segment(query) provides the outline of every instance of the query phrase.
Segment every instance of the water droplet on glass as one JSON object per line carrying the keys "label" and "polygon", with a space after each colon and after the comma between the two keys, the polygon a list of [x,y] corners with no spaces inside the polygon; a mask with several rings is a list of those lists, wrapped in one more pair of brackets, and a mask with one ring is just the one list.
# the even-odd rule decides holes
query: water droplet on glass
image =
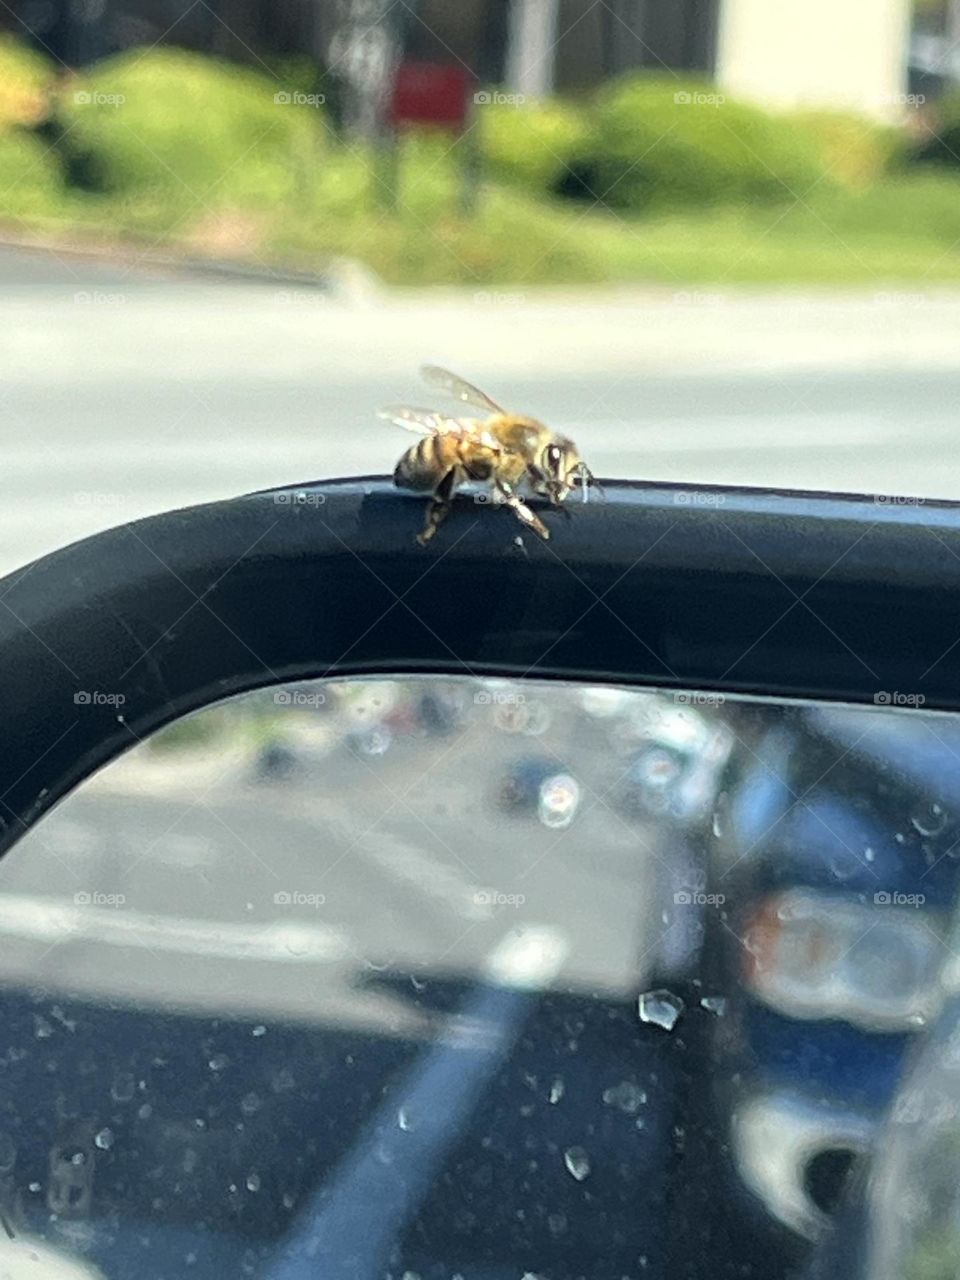
{"label": "water droplet on glass", "polygon": [[895,843],[902,844],[905,842],[905,835],[901,832],[896,832],[894,836]]}
{"label": "water droplet on glass", "polygon": [[208,1062],[209,1069],[216,1072],[222,1071],[228,1066],[229,1062],[227,1055],[221,1053],[213,1055]]}
{"label": "water droplet on glass", "polygon": [[829,870],[837,880],[848,880],[856,873],[861,864],[852,851],[842,849],[834,852],[829,858]]}
{"label": "water droplet on glass", "polygon": [[261,1108],[262,1104],[260,1097],[256,1092],[249,1092],[241,1101],[241,1110],[244,1114],[249,1116],[254,1114]]}
{"label": "water droplet on glass", "polygon": [[102,1150],[108,1150],[113,1146],[114,1140],[114,1134],[110,1128],[106,1127],[97,1133],[94,1140],[96,1146]]}
{"label": "water droplet on glass", "polygon": [[397,1120],[399,1128],[405,1132],[411,1131],[414,1127],[409,1113],[406,1108],[400,1108],[397,1114]]}
{"label": "water droplet on glass", "polygon": [[53,1028],[51,1024],[47,1019],[40,1015],[34,1014],[35,1034],[36,1038],[41,1039],[45,1039],[53,1036]]}
{"label": "water droplet on glass", "polygon": [[293,1208],[295,1203],[295,1197],[289,1192],[285,1192],[282,1197],[282,1201],[283,1207],[289,1210]]}
{"label": "water droplet on glass", "polygon": [[587,1152],[581,1147],[570,1147],[564,1153],[564,1162],[568,1171],[578,1182],[582,1182],[589,1176],[591,1169],[590,1160]]}
{"label": "water droplet on glass", "polygon": [[910,822],[918,833],[928,837],[940,834],[944,829],[948,821],[947,814],[939,803],[931,803],[921,806],[911,817]]}
{"label": "water droplet on glass", "polygon": [[265,1035],[267,1031],[266,1025],[259,1025],[253,1028],[252,1033],[253,1037],[261,1037]]}
{"label": "water droplet on glass", "polygon": [[136,1082],[134,1076],[130,1073],[120,1073],[115,1077],[111,1087],[111,1095],[115,1102],[126,1102],[132,1099],[136,1091]]}
{"label": "water droplet on glass", "polygon": [[684,1008],[683,1000],[667,990],[661,989],[642,994],[639,998],[639,1016],[643,1022],[657,1025],[667,1031],[672,1031]]}
{"label": "water droplet on glass", "polygon": [[28,1184],[28,1189],[30,1192],[35,1194],[40,1192],[42,1188],[40,1182],[35,1181]]}
{"label": "water droplet on glass", "polygon": [[615,1107],[627,1114],[635,1114],[647,1099],[646,1093],[637,1085],[628,1081],[624,1081],[616,1085],[608,1088],[603,1092],[602,1097],[604,1103]]}
{"label": "water droplet on glass", "polygon": [[547,1219],[548,1228],[550,1232],[554,1237],[558,1237],[564,1234],[567,1230],[568,1224],[566,1216],[562,1214],[550,1214]]}
{"label": "water droplet on glass", "polygon": [[564,1081],[558,1077],[552,1082],[549,1095],[549,1102],[554,1105],[561,1100],[565,1091]]}
{"label": "water droplet on glass", "polygon": [[874,849],[868,845],[864,851],[864,857],[867,863],[873,863],[876,856]]}
{"label": "water droplet on glass", "polygon": [[261,1183],[260,1177],[256,1172],[252,1172],[247,1175],[246,1182],[247,1189],[251,1192],[256,1192],[260,1189]]}
{"label": "water droplet on glass", "polygon": [[706,996],[701,998],[700,1003],[701,1007],[721,1018],[726,1011],[727,1005],[727,998],[720,996]]}

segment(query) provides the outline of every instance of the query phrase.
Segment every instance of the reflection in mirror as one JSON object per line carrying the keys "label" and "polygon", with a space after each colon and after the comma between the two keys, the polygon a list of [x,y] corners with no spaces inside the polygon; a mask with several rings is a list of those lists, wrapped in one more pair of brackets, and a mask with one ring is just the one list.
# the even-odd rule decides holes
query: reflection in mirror
{"label": "reflection in mirror", "polygon": [[[43,1276],[402,1280],[768,1277],[831,1275],[846,1204],[870,1170],[879,1195],[912,1178],[911,1204],[940,1204],[960,1172],[955,1040],[949,1035],[953,910],[960,871],[960,727],[953,717],[912,710],[797,704],[555,683],[435,677],[295,683],[239,696],[176,722],[93,776],[27,835],[0,866],[0,973],[5,1037],[0,1045],[0,1264],[32,1253]],[[952,1269],[909,1269],[918,1246],[890,1208],[869,1278],[956,1276],[960,1252],[955,1226],[934,1221],[922,1246]],[[932,1114],[922,1092],[932,1078],[940,1101],[938,1140],[881,1150],[881,1127]],[[909,1065],[938,1042],[952,1060]]]}

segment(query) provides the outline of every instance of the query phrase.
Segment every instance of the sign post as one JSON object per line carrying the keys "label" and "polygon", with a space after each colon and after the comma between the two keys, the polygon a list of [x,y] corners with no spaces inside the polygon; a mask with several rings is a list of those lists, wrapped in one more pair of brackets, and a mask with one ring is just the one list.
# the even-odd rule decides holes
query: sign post
{"label": "sign post", "polygon": [[475,82],[469,71],[459,64],[441,64],[421,61],[403,60],[396,67],[388,116],[392,144],[394,151],[393,182],[399,181],[399,164],[396,160],[396,137],[402,128],[413,125],[431,125],[449,130],[459,136],[458,149],[462,176],[460,206],[461,212],[467,215],[475,211],[479,179],[479,152],[469,127]]}

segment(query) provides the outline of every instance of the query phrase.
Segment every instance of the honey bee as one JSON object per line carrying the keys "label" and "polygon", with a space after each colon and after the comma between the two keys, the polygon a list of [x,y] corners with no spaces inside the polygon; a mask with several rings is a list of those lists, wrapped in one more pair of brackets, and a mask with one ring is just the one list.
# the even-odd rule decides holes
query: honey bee
{"label": "honey bee", "polygon": [[486,418],[454,417],[438,411],[395,405],[379,411],[380,417],[406,429],[420,433],[425,437],[409,448],[397,463],[393,478],[397,487],[433,494],[424,528],[417,538],[422,546],[431,540],[450,509],[455,491],[465,481],[488,482],[492,501],[509,506],[524,525],[546,540],[550,531],[519,495],[523,486],[560,508],[569,492],[579,485],[585,502],[589,487],[598,485],[572,441],[533,418],[507,412],[482,391],[446,370],[425,365],[420,372],[429,384],[452,395],[457,401],[485,411]]}

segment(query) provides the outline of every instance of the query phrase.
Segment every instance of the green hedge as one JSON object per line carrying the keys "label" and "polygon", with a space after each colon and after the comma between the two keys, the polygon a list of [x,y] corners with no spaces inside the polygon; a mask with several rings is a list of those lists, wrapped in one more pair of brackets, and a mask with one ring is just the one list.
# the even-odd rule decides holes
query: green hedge
{"label": "green hedge", "polygon": [[58,214],[64,194],[62,171],[56,154],[49,146],[38,138],[23,132],[12,132],[0,135],[0,217],[5,216],[19,218],[34,215],[45,216]]}
{"label": "green hedge", "polygon": [[90,185],[110,193],[125,195],[154,193],[188,206],[199,198],[198,208],[231,205],[254,208],[272,206],[294,197],[313,173],[323,132],[319,109],[275,99],[276,93],[292,93],[284,85],[260,73],[182,51],[158,48],[145,54],[135,51],[96,64],[85,77],[74,82],[60,104],[63,122],[68,130],[65,144],[86,157]]}
{"label": "green hedge", "polygon": [[32,126],[46,118],[50,107],[50,96],[55,77],[52,63],[9,35],[0,33],[0,134],[20,126]]}
{"label": "green hedge", "polygon": [[580,161],[591,193],[611,207],[634,211],[665,205],[692,207],[716,204],[788,201],[824,177],[825,167],[813,137],[793,121],[722,96],[712,84],[667,77],[633,75],[605,87],[597,96],[593,133]]}
{"label": "green hedge", "polygon": [[805,111],[790,118],[810,136],[817,148],[828,177],[843,186],[855,190],[864,189],[885,176],[903,157],[906,147],[906,136],[903,130],[869,121],[853,113],[837,111]]}
{"label": "green hedge", "polygon": [[557,189],[565,180],[580,154],[588,147],[591,131],[589,116],[583,109],[560,100],[512,105],[508,102],[499,102],[494,95],[492,103],[478,106],[476,127],[480,133],[480,143],[489,176],[534,191],[548,192]]}

